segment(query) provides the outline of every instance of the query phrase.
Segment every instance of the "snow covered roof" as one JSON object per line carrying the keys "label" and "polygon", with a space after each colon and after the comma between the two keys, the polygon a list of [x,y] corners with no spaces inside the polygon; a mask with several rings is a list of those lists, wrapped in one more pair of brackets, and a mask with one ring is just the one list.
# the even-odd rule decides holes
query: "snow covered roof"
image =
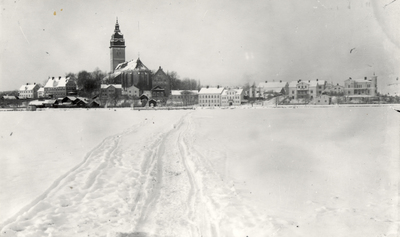
{"label": "snow covered roof", "polygon": [[116,68],[115,67],[116,72],[117,70],[120,71],[135,70],[137,71],[144,70],[148,71],[149,70],[141,61],[139,57],[136,61],[133,61],[133,60],[118,64]]}
{"label": "snow covered roof", "polygon": [[36,86],[36,84],[30,84],[26,85],[22,85],[19,90],[20,91],[29,90],[33,90]]}
{"label": "snow covered roof", "polygon": [[196,90],[171,90],[171,95],[181,95],[181,93],[185,91],[185,92],[189,92],[193,94],[197,94],[200,93]]}
{"label": "snow covered roof", "polygon": [[64,77],[60,78],[59,78],[58,82],[57,87],[65,87],[67,82],[68,82],[68,79]]}
{"label": "snow covered roof", "polygon": [[3,98],[6,99],[18,99],[18,97],[13,95],[4,95]]}
{"label": "snow covered roof", "polygon": [[44,101],[35,100],[33,101],[32,101],[28,104],[31,105],[35,106],[39,106],[43,105],[43,103]]}
{"label": "snow covered roof", "polygon": [[222,93],[222,95],[226,95],[228,91],[232,91],[232,90],[236,92],[236,93],[240,95],[241,93],[242,95],[243,89],[242,88],[238,89],[228,88],[230,89],[225,89]]}
{"label": "snow covered roof", "polygon": [[48,88],[65,87],[67,82],[68,82],[69,78],[61,77],[51,77],[53,78],[49,78],[44,87],[47,88]]}
{"label": "snow covered roof", "polygon": [[220,94],[222,93],[224,89],[223,87],[218,87],[220,88],[201,88],[200,92],[198,93],[201,94]]}
{"label": "snow covered roof", "polygon": [[261,87],[266,89],[269,88],[280,88],[278,87],[282,88],[286,86],[287,82],[260,82],[258,85],[258,87]]}
{"label": "snow covered roof", "polygon": [[122,87],[122,85],[120,84],[101,84],[101,89],[107,89],[108,87],[113,86],[114,88],[121,89]]}
{"label": "snow covered roof", "polygon": [[44,87],[42,87],[38,89],[38,92],[44,92]]}

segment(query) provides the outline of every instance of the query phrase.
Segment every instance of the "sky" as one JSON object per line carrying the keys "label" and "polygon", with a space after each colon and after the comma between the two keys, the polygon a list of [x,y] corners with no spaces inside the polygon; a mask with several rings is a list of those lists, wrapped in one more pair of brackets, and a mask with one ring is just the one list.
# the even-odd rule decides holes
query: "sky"
{"label": "sky", "polygon": [[396,79],[400,76],[400,0],[305,0],[299,1],[279,0],[228,1],[200,0],[179,1],[141,0],[91,1],[59,0],[46,1],[40,0],[1,0],[0,91],[17,89],[25,83],[44,83],[49,76],[65,76],[68,72],[92,71],[98,68],[103,71],[110,72],[110,53],[109,44],[117,16],[126,46],[126,61],[135,60],[140,56],[141,61],[150,69],[157,70],[160,65],[166,71],[176,71],[180,77],[200,80],[202,85],[238,86],[266,81],[322,80],[343,84],[348,77],[361,78],[375,74],[378,76],[378,91],[384,92],[388,84],[397,83]]}

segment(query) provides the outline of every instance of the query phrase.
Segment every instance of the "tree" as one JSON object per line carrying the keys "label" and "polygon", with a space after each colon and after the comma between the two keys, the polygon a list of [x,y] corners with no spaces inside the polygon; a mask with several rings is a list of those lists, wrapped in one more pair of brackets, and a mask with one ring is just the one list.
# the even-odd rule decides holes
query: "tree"
{"label": "tree", "polygon": [[77,82],[77,75],[75,73],[69,72],[70,73],[66,73],[65,77],[68,78],[69,76],[70,79],[68,80],[71,80],[75,82],[76,84]]}
{"label": "tree", "polygon": [[98,80],[98,76],[97,78],[93,78],[93,74],[86,71],[82,71],[78,73],[78,75],[77,84],[79,89],[83,91],[86,96],[92,96],[94,92],[98,91],[100,87],[101,83],[101,80]]}

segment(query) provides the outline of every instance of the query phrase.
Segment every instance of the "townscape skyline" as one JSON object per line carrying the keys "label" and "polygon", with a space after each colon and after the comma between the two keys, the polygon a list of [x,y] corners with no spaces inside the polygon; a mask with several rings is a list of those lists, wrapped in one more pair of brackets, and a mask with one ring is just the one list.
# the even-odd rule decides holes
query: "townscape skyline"
{"label": "townscape skyline", "polygon": [[384,93],[388,84],[395,82],[400,73],[400,32],[397,28],[400,18],[400,4],[396,2],[361,1],[357,2],[347,0],[334,2],[309,0],[298,3],[283,1],[254,1],[250,3],[237,1],[193,1],[189,2],[143,1],[90,2],[60,1],[33,3],[26,1],[2,2],[1,27],[1,59],[0,90],[14,90],[26,83],[42,83],[50,76],[64,76],[69,72],[77,73],[82,70],[93,71],[96,67],[103,71],[109,71],[109,42],[117,17],[126,42],[126,61],[135,60],[139,57],[149,69],[155,70],[160,66],[167,71],[176,71],[181,78],[187,77],[198,80],[204,85],[214,85],[237,86],[255,82],[274,81],[314,80],[318,78],[330,82],[342,84],[348,77],[357,78],[369,77],[375,73],[378,77],[378,90]]}

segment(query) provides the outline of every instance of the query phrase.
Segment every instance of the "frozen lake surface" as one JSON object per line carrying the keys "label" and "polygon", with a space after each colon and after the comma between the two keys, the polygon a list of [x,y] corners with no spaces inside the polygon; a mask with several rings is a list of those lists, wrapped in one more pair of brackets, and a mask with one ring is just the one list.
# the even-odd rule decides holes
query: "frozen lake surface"
{"label": "frozen lake surface", "polygon": [[27,112],[1,112],[0,205],[1,236],[241,236],[399,236],[399,174],[400,114],[389,108],[343,108],[256,109],[198,109],[194,111],[133,111],[128,109],[66,110]]}

